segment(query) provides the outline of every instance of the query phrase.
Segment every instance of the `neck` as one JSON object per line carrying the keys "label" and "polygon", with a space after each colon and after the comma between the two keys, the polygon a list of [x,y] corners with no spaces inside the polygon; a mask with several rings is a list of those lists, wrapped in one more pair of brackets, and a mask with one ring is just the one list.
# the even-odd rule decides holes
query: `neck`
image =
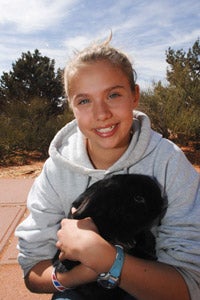
{"label": "neck", "polygon": [[107,149],[108,150],[102,149],[103,150],[99,149],[98,150],[97,152],[96,150],[91,148],[87,142],[87,151],[91,161],[93,165],[96,169],[100,169],[105,170],[112,166],[122,155],[126,150],[127,148]]}

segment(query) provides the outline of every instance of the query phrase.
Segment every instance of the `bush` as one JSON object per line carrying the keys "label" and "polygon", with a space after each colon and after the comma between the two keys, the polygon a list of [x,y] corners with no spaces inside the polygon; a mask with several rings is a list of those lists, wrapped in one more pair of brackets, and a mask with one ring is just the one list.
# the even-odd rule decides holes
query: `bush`
{"label": "bush", "polygon": [[152,89],[141,93],[141,97],[139,109],[145,112],[150,117],[152,124],[153,129],[161,133],[164,137],[173,139],[180,144],[185,144],[188,140],[192,140],[199,139],[200,125],[199,119],[200,111],[200,107],[196,103],[188,102],[186,95],[184,91],[174,87],[169,86],[163,87],[160,82],[153,85]]}
{"label": "bush", "polygon": [[11,102],[7,107],[6,111],[0,116],[0,124],[1,128],[0,137],[0,164],[3,165],[9,164],[12,160],[13,155],[22,153],[21,154],[20,164],[26,161],[26,153],[32,151],[39,151],[41,155],[41,158],[47,158],[49,145],[52,139],[58,130],[73,118],[72,113],[67,109],[64,110],[63,114],[57,115],[48,115],[49,103],[46,101],[36,98],[31,100],[28,104],[26,103],[16,101],[16,103]]}

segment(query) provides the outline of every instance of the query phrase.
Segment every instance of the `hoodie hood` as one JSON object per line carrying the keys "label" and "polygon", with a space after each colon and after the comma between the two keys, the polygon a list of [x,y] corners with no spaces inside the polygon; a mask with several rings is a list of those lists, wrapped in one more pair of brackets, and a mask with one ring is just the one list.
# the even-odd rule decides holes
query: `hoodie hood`
{"label": "hoodie hood", "polygon": [[128,169],[139,161],[153,151],[158,144],[162,138],[162,136],[151,129],[149,117],[143,113],[138,111],[134,111],[133,116],[133,134],[132,139],[129,146],[123,155],[108,170],[98,170],[94,168],[88,156],[85,144],[85,138],[82,133],[78,128],[76,120],[70,122],[57,133],[50,146],[49,153],[52,160],[73,171],[83,174],[92,176],[93,174],[97,175],[97,173],[109,173],[118,172],[122,170]]}

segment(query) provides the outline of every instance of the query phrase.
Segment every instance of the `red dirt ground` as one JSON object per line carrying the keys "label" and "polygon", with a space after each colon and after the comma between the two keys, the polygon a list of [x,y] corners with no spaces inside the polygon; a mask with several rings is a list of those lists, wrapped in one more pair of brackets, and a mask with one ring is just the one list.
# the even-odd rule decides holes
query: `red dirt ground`
{"label": "red dirt ground", "polygon": [[[26,165],[14,166],[4,167],[0,167],[0,178],[35,178],[41,171],[44,161],[40,161],[30,160],[30,163]],[[199,173],[200,171],[200,149],[196,150],[192,145],[187,146],[181,147],[187,157],[197,170]]]}

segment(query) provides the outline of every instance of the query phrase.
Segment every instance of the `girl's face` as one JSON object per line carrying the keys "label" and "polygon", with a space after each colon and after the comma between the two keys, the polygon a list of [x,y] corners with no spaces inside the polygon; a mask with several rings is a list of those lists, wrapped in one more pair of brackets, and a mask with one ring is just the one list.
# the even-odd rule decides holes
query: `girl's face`
{"label": "girl's face", "polygon": [[94,153],[101,153],[109,149],[121,149],[122,154],[128,146],[130,139],[130,132],[133,120],[133,109],[135,109],[138,103],[139,97],[139,88],[137,85],[134,93],[131,89],[127,76],[123,73],[121,69],[113,66],[109,63],[105,61],[100,61],[98,62],[84,64],[79,67],[70,79],[69,84],[69,100],[79,127],[83,134],[88,140],[88,146],[91,151],[97,151]]}

